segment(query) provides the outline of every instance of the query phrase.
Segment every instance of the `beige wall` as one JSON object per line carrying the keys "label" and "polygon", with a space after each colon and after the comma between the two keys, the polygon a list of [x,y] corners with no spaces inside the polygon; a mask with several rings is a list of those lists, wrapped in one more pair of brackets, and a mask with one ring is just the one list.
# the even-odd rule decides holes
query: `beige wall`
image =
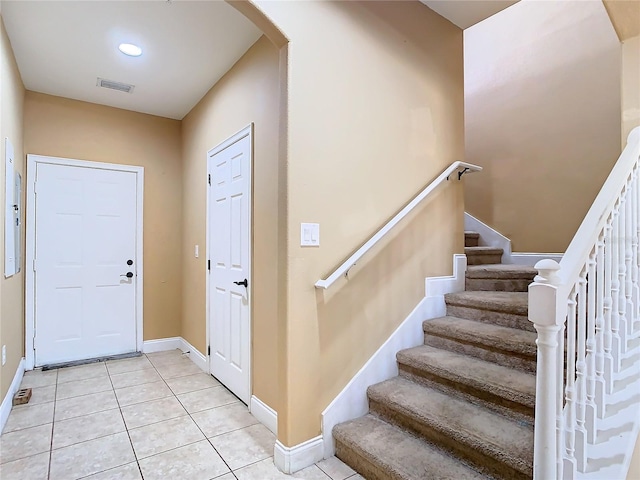
{"label": "beige wall", "polygon": [[25,100],[25,153],[140,166],[145,167],[144,202],[144,340],[180,336],[182,282],[181,252],[182,184],[181,139],[180,122],[144,114],[36,93],[28,91]]}
{"label": "beige wall", "polygon": [[623,41],[622,46],[622,134],[622,147],[626,146],[627,136],[633,128],[640,125],[640,35]]}
{"label": "beige wall", "polygon": [[[206,279],[206,195],[207,151],[248,125],[254,122],[253,199],[253,269],[252,273],[253,341],[253,394],[275,409],[278,399],[277,364],[278,208],[278,129],[279,107],[279,59],[277,50],[266,37],[261,37],[183,120],[182,128],[184,169],[183,188],[183,278],[184,290],[182,336],[201,352],[206,352]],[[200,258],[194,258],[194,245],[200,245]]]}
{"label": "beige wall", "polygon": [[[22,175],[24,186],[25,176],[25,165],[23,153],[23,101],[25,93],[23,85],[2,20],[0,22],[0,140],[2,144],[0,161],[2,174],[0,176],[0,203],[4,213],[5,177],[5,137],[9,138],[14,148],[14,171]],[[0,272],[0,345],[6,345],[7,362],[0,370],[0,400],[4,398],[10,386],[24,352],[24,328],[23,324],[24,310],[24,254],[20,273],[6,279]],[[0,228],[0,271],[4,273],[4,220],[1,220]],[[22,243],[24,248],[24,234]]]}
{"label": "beige wall", "polygon": [[[287,235],[286,305],[279,320],[279,376],[278,437],[286,445],[295,445],[319,434],[321,412],[424,296],[424,276],[450,274],[453,253],[462,249],[462,206],[459,187],[453,182],[362,263],[353,271],[350,282],[341,281],[324,294],[314,289],[314,282],[330,273],[436,175],[463,155],[463,90],[462,31],[418,2],[255,2],[289,39],[288,53]],[[300,222],[320,222],[320,248],[300,248]]]}
{"label": "beige wall", "polygon": [[514,251],[564,252],[620,152],[620,45],[602,2],[522,1],[465,31],[465,126],[466,160],[484,167],[482,174],[469,177],[465,194],[467,211],[512,239]]}

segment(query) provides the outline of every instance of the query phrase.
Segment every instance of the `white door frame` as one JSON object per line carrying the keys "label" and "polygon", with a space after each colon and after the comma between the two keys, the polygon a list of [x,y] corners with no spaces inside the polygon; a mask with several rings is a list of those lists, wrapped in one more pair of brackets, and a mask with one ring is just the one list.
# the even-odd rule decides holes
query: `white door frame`
{"label": "white door frame", "polygon": [[142,351],[143,343],[143,209],[144,167],[106,163],[29,154],[27,160],[26,222],[25,295],[25,369],[32,370],[35,362],[34,349],[35,317],[34,313],[35,295],[34,261],[35,257],[35,189],[37,163],[67,166],[116,171],[131,172],[136,173],[136,262],[137,268],[136,295],[136,345],[137,351]]}
{"label": "white door frame", "polygon": [[[248,366],[249,390],[251,398],[253,384],[252,380],[253,340],[253,295],[250,289],[253,288],[252,275],[253,253],[253,146],[253,122],[247,126],[208,151],[206,156],[207,176],[204,181],[208,182],[209,168],[209,158],[244,138],[248,136],[250,144],[249,161],[249,187],[248,191],[249,203],[249,256],[248,275],[247,279],[249,283],[248,296],[249,296],[250,348],[249,353],[250,357]],[[206,287],[206,340],[207,350],[205,354],[207,358],[208,372],[211,373],[210,336],[211,332],[210,317],[210,271],[205,263]],[[207,183],[206,210],[206,258],[207,264],[210,260],[210,249],[211,239],[209,234],[210,230],[210,217],[211,191],[209,184]]]}

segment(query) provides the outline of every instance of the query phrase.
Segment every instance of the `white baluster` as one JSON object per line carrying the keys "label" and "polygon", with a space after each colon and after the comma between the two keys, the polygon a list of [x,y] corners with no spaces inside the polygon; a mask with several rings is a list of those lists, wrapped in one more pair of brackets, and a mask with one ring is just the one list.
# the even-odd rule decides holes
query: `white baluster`
{"label": "white baluster", "polygon": [[585,265],[580,274],[578,282],[578,310],[576,320],[577,334],[575,342],[576,360],[575,404],[576,418],[575,445],[575,455],[578,471],[585,472],[586,466],[587,442],[587,433],[585,424],[586,414],[586,350],[587,312],[586,283],[587,268]]}
{"label": "white baluster", "polygon": [[596,381],[595,402],[597,409],[597,417],[601,419],[604,418],[605,387],[605,363],[604,340],[604,290],[605,286],[604,269],[604,239],[605,235],[604,230],[600,233],[597,241],[596,272],[596,298],[597,306],[596,329],[596,348],[595,363]]}
{"label": "white baluster", "polygon": [[556,352],[556,365],[562,367],[558,369],[556,377],[556,425],[557,457],[556,461],[557,473],[557,479],[564,479],[564,466],[563,462],[564,454],[564,392],[565,372],[564,368],[565,362],[565,332],[566,334],[565,322],[563,322],[557,335],[558,345]]}
{"label": "white baluster", "polygon": [[577,293],[574,285],[567,302],[567,331],[566,340],[567,344],[566,349],[567,360],[565,394],[565,426],[564,433],[565,441],[564,470],[565,474],[574,479],[578,464],[576,457],[576,434],[577,420],[576,422],[577,395],[575,382],[576,378],[576,299]]}
{"label": "white baluster", "polygon": [[626,269],[625,256],[626,214],[627,194],[626,190],[621,193],[619,202],[618,231],[618,240],[617,244],[618,252],[618,269],[619,289],[618,293],[619,297],[618,303],[619,321],[618,333],[620,337],[620,354],[626,353],[627,347],[627,311],[626,288]]}
{"label": "white baluster", "polygon": [[640,167],[636,165],[631,191],[631,197],[633,200],[631,203],[631,250],[633,257],[631,264],[631,279],[633,294],[632,298],[633,306],[633,315],[632,330],[634,334],[640,322],[640,285],[638,285],[638,274],[640,270],[638,263],[640,260],[640,176]]}
{"label": "white baluster", "polygon": [[536,396],[534,440],[534,480],[543,480],[554,479],[558,473],[557,458],[558,447],[556,426],[562,427],[562,420],[558,421],[558,398],[562,393],[557,390],[558,378],[563,372],[563,362],[557,363],[558,335],[564,323],[566,314],[566,305],[559,291],[558,263],[552,260],[544,260],[537,263],[535,267],[539,273],[529,287],[529,318],[539,335],[536,342],[538,348],[537,357]]}
{"label": "white baluster", "polygon": [[596,285],[597,281],[596,276],[596,258],[597,246],[591,253],[588,261],[587,294],[588,298],[587,307],[586,375],[586,415],[585,426],[587,433],[587,441],[592,445],[595,440],[597,412],[596,403],[596,313],[596,299],[597,289]]}
{"label": "white baluster", "polygon": [[605,363],[604,373],[606,393],[610,395],[613,391],[613,376],[615,360],[613,356],[613,336],[612,332],[613,302],[612,282],[613,274],[612,270],[613,258],[613,242],[612,238],[613,224],[613,217],[610,216],[605,227],[605,233],[604,240],[605,244],[604,257],[604,298],[603,302],[604,314],[604,359]]}
{"label": "white baluster", "polygon": [[626,339],[630,339],[633,333],[635,312],[634,311],[633,294],[634,288],[632,279],[633,275],[633,269],[632,233],[633,199],[634,197],[632,188],[633,180],[632,175],[627,184],[627,192],[625,206],[625,231],[624,240],[625,262],[625,304],[626,310],[625,315],[627,320],[626,327]]}
{"label": "white baluster", "polygon": [[621,352],[621,341],[619,333],[619,326],[620,322],[619,313],[620,288],[619,271],[619,245],[620,241],[619,236],[619,204],[614,208],[613,215],[613,222],[611,236],[611,296],[612,300],[611,317],[611,330],[612,334],[611,353],[613,357],[613,368],[614,372],[620,372]]}

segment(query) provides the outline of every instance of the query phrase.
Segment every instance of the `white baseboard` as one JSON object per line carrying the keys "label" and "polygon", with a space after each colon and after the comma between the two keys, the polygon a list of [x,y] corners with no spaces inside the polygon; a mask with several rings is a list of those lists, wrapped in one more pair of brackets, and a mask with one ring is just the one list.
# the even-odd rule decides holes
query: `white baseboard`
{"label": "white baseboard", "polygon": [[7,421],[12,408],[14,395],[18,391],[24,375],[26,362],[23,356],[18,366],[12,382],[4,398],[0,407],[0,434],[2,431]]}
{"label": "white baseboard", "polygon": [[453,276],[427,278],[425,284],[426,296],[360,370],[324,411],[322,415],[323,458],[329,458],[335,454],[335,445],[332,433],[333,427],[337,424],[363,416],[370,410],[366,391],[369,386],[397,376],[398,372],[396,357],[398,351],[424,344],[423,321],[444,316],[447,312],[443,294],[463,291],[466,267],[466,255],[453,255]]}
{"label": "white baseboard", "polygon": [[152,353],[176,349],[180,349],[183,345],[183,339],[180,337],[171,337],[167,338],[152,340],[148,340],[143,342],[143,353]]}
{"label": "white baseboard", "polygon": [[563,254],[559,253],[512,253],[510,259],[509,263],[518,265],[533,266],[541,260],[546,259],[551,259],[559,263],[562,260]]}
{"label": "white baseboard", "polygon": [[462,254],[453,254],[453,275],[449,276],[433,277],[427,277],[425,280],[425,297],[435,297],[442,296],[448,293],[455,293],[465,291],[465,275],[467,263],[466,255]]}
{"label": "white baseboard", "polygon": [[193,363],[197,365],[202,370],[206,373],[209,373],[209,365],[208,358],[202,353],[194,347],[186,340],[180,336],[181,344],[180,348],[185,352],[189,351],[189,357]]}
{"label": "white baseboard", "polygon": [[269,429],[273,433],[277,436],[277,412],[263,402],[254,395],[251,398],[249,409],[253,416]]}
{"label": "white baseboard", "polygon": [[274,448],[274,463],[278,469],[287,474],[291,474],[303,469],[323,459],[323,436],[318,436],[307,441],[292,447],[287,447],[277,441]]}
{"label": "white baseboard", "polygon": [[543,259],[552,259],[558,262],[562,259],[563,253],[539,253],[517,252],[512,252],[511,240],[506,237],[480,220],[465,212],[464,219],[464,229],[467,231],[474,231],[480,233],[479,246],[489,246],[503,249],[502,263],[507,264],[511,264],[533,266],[539,261]]}

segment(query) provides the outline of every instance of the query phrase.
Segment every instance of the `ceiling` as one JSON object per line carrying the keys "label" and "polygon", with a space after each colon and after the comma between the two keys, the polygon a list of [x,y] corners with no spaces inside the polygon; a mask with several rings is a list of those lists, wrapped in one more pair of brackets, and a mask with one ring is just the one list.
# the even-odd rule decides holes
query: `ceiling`
{"label": "ceiling", "polygon": [[[261,32],[240,13],[223,1],[150,0],[144,1],[47,1],[2,0],[2,15],[25,87],[29,90],[181,120],[260,36]],[[132,94],[95,86],[98,78],[135,85]],[[134,43],[143,48],[141,57],[127,57],[118,50],[119,43]]]}
{"label": "ceiling", "polygon": [[424,4],[462,29],[465,29],[483,20],[516,3],[519,0],[419,0]]}

